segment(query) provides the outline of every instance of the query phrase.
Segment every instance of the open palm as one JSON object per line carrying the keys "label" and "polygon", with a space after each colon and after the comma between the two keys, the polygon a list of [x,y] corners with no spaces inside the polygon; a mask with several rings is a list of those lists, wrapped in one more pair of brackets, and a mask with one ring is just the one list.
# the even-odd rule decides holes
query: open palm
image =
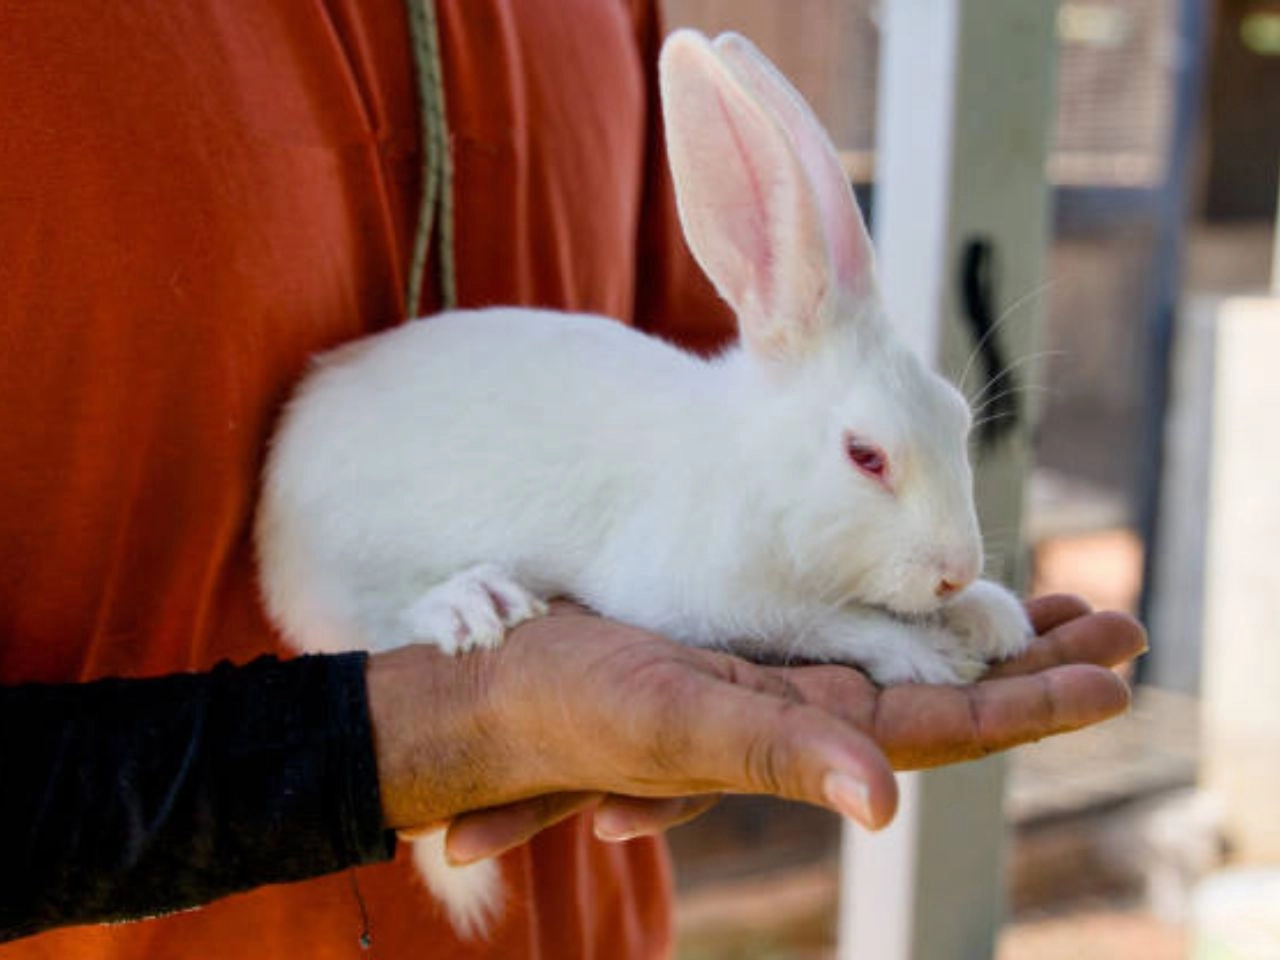
{"label": "open palm", "polygon": [[[661,743],[651,747],[662,775],[630,774],[647,762],[624,757],[596,790],[557,790],[453,818],[448,839],[449,855],[461,861],[492,855],[519,843],[571,813],[594,806],[597,835],[608,840],[655,833],[693,817],[714,804],[720,792],[759,792],[830,804],[811,780],[816,773],[791,755],[824,738],[832,719],[860,734],[839,747],[861,771],[870,788],[856,818],[873,829],[891,820],[897,802],[888,768],[910,770],[962,761],[1098,722],[1125,710],[1129,701],[1128,687],[1111,669],[1146,650],[1146,634],[1132,618],[1117,613],[1094,613],[1079,597],[1046,596],[1026,604],[1038,637],[1018,658],[994,666],[982,680],[967,686],[902,685],[881,689],[856,670],[837,665],[759,666],[722,653],[678,647],[660,638],[610,624],[625,635],[599,653],[599,663],[583,665],[596,676],[614,672],[629,678],[615,709],[645,717],[652,688],[663,691]],[[529,643],[548,644],[552,633],[570,635],[575,617],[608,623],[567,605],[551,616]],[[672,729],[724,730],[724,749],[710,757],[692,735],[671,743]],[[627,749],[603,738],[609,756],[625,755]],[[507,642],[519,651],[519,631]]]}

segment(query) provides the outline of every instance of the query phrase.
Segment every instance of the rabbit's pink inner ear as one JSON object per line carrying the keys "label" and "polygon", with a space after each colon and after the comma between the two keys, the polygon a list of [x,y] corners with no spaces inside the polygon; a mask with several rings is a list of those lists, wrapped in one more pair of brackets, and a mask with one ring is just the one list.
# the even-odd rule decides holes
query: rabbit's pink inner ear
{"label": "rabbit's pink inner ear", "polygon": [[702,36],[681,30],[668,39],[659,62],[667,143],[681,221],[690,249],[712,282],[738,314],[741,331],[749,349],[771,357],[799,352],[812,342],[827,284],[828,254],[809,181],[778,122],[744,91]]}
{"label": "rabbit's pink inner ear", "polygon": [[785,77],[750,41],[738,34],[726,33],[716,38],[714,49],[739,81],[781,124],[808,177],[815,196],[838,287],[847,294],[859,299],[871,294],[874,288],[874,254],[864,222],[835,147],[825,129],[804,99]]}
{"label": "rabbit's pink inner ear", "polygon": [[[767,195],[777,187],[770,183],[767,170],[756,169],[755,158],[745,147],[754,139],[717,89],[712,89],[707,116],[696,122],[705,131],[721,131],[723,141],[708,150],[697,175],[680,177],[686,194],[690,195],[689,222],[703,242],[699,244],[715,272],[712,278],[726,287],[725,293],[733,304],[745,306],[754,299],[763,310],[771,306],[776,294],[769,265],[771,240],[778,226],[769,222],[773,207]],[[703,176],[702,171],[715,171],[711,176]],[[707,136],[708,146],[714,138]]]}

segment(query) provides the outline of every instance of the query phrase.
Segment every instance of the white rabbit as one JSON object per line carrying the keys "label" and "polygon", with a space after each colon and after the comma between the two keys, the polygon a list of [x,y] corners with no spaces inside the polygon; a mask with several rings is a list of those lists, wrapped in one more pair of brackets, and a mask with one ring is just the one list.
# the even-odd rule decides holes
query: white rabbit
{"label": "white rabbit", "polygon": [[[302,650],[383,649],[421,640],[454,651],[500,643],[506,629],[543,611],[550,596],[570,595],[604,614],[694,645],[730,648],[752,657],[857,663],[879,682],[963,682],[1023,647],[1032,632],[1021,604],[1002,587],[978,579],[983,561],[966,446],[971,417],[963,397],[897,340],[878,302],[869,239],[833,148],[803,100],[748,41],[679,31],[668,39],[659,64],[666,131],[681,219],[691,250],[738,317],[742,345],[708,361],[601,317],[514,308],[449,313],[373,336],[322,358],[287,410],[268,465],[257,533],[265,603],[289,640]],[[446,867],[439,835],[420,846],[418,861],[460,932],[483,931],[502,899],[495,863]]]}

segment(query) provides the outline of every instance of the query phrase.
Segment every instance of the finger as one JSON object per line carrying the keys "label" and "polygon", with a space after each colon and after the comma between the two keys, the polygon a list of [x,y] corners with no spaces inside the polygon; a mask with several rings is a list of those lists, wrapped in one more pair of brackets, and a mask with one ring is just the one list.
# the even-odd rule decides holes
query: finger
{"label": "finger", "polygon": [[656,835],[693,819],[715,806],[721,798],[719,794],[707,794],[686,797],[668,798],[640,798],[610,795],[605,797],[594,813],[594,832],[599,839],[611,842],[619,842],[642,836]]}
{"label": "finger", "polygon": [[452,864],[459,865],[498,855],[529,840],[539,832],[600,801],[602,794],[595,792],[564,792],[538,796],[503,806],[464,814],[454,819],[448,829],[445,844],[446,857]]}
{"label": "finger", "polygon": [[988,678],[1019,676],[1039,672],[1055,666],[1071,663],[1086,663],[1107,667],[1118,666],[1144,653],[1148,646],[1146,632],[1136,620],[1124,614],[1112,612],[1103,612],[1069,619],[1039,636],[1018,656],[1008,661],[994,665],[987,673]]}
{"label": "finger", "polygon": [[1091,606],[1081,597],[1069,594],[1052,594],[1028,599],[1025,603],[1025,607],[1037,634],[1043,634],[1068,621],[1092,612]]}
{"label": "finger", "polygon": [[966,687],[933,687],[909,684],[884,690],[875,717],[875,737],[897,769],[916,769],[980,757],[1013,746],[1087,726],[1123,712],[1129,705],[1131,695],[1126,684],[1110,670],[1099,666],[1078,664],[1054,667],[1035,675],[988,680]]}

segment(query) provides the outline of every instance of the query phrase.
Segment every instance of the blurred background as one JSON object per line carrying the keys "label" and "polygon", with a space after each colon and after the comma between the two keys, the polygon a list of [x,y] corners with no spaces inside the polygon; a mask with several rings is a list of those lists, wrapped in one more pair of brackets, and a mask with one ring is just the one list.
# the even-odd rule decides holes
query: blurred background
{"label": "blurred background", "polygon": [[[1046,171],[1052,213],[1044,285],[1005,292],[1002,325],[1043,318],[1035,353],[1010,359],[1034,393],[1032,455],[1019,548],[1031,592],[1069,591],[1140,616],[1152,632],[1152,652],[1135,668],[1135,711],[1099,728],[1014,751],[1002,810],[1010,835],[1004,873],[1007,908],[998,936],[998,960],[1280,958],[1280,619],[1280,579],[1271,574],[1272,552],[1280,542],[1280,302],[1277,297],[1277,191],[1280,172],[1280,0],[1061,0],[1056,11],[1056,105]],[[839,898],[840,824],[821,811],[737,797],[671,837],[677,861],[682,959],[834,957]],[[668,25],[737,30],[752,38],[796,83],[833,133],[869,220],[875,216],[877,82],[883,11],[875,0],[665,0]]]}

